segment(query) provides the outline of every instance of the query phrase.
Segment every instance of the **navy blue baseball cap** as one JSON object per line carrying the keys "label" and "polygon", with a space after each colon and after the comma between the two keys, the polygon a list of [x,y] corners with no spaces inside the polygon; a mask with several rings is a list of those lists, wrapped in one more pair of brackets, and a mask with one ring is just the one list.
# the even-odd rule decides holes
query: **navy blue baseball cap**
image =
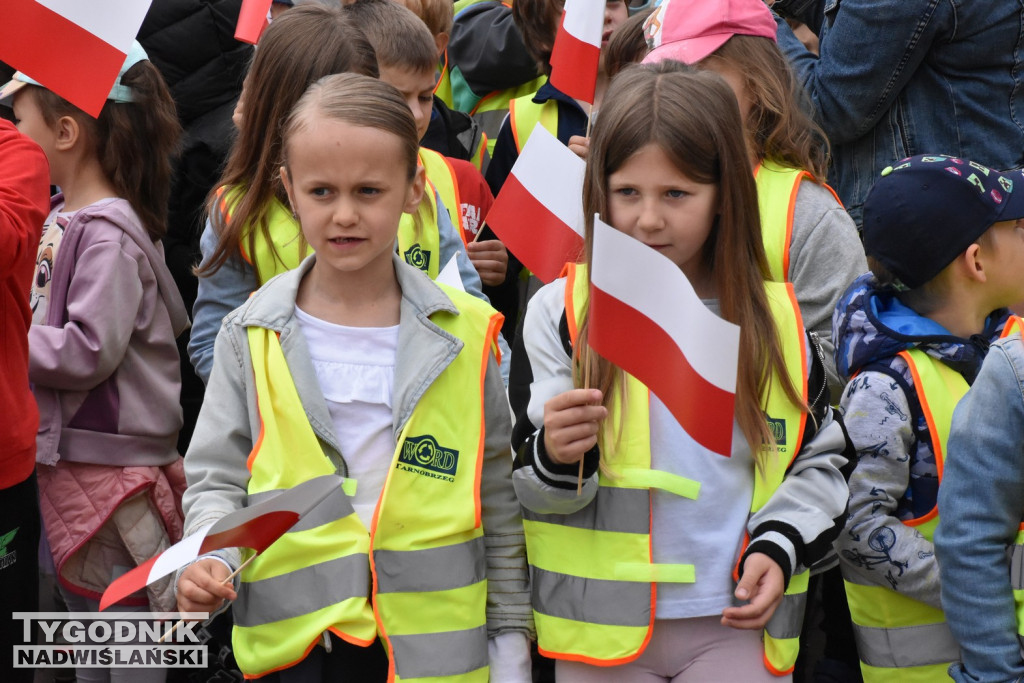
{"label": "navy blue baseball cap", "polygon": [[920,155],[905,159],[894,166],[884,169],[863,203],[863,240],[866,254],[878,260],[907,288],[914,289],[930,281],[997,222],[1024,218],[1024,173],[1020,170],[999,172],[972,161],[943,155]]}

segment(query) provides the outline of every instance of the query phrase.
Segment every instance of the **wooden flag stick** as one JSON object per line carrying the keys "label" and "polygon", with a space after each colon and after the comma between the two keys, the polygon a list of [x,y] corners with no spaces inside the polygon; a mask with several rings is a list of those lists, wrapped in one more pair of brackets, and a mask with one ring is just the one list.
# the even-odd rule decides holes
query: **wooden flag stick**
{"label": "wooden flag stick", "polygon": [[594,110],[594,106],[595,105],[591,104],[588,111],[587,121],[587,125],[585,137],[589,139],[591,134],[593,119]]}
{"label": "wooden flag stick", "polygon": [[[224,585],[232,581],[235,576],[236,576],[259,555],[254,554],[244,562],[240,566],[220,583]],[[157,642],[163,643],[185,622],[185,619],[179,619]]]}

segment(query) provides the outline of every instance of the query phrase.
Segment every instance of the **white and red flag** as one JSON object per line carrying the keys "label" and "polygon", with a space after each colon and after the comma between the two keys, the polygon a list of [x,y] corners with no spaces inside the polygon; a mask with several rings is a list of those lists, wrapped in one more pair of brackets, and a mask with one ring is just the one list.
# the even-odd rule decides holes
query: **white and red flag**
{"label": "white and red flag", "polygon": [[307,481],[254,505],[229,513],[216,522],[202,528],[166,550],[113,581],[101,597],[100,604],[101,611],[190,563],[201,555],[215,550],[232,547],[252,548],[259,554],[295,525],[303,517],[332,495],[342,495],[344,480],[338,475],[325,475]]}
{"label": "white and red flag", "polygon": [[663,402],[689,436],[709,450],[727,457],[731,454],[740,330],[738,326],[719,318],[704,305],[679,267],[668,258],[633,238],[612,228],[595,216],[588,323],[590,346],[601,355],[641,381]]}
{"label": "white and red flag", "polygon": [[234,37],[237,40],[256,45],[262,33],[269,24],[268,16],[273,0],[243,0],[241,7]]}
{"label": "white and red flag", "polygon": [[152,0],[4,0],[0,14],[0,59],[28,76],[93,116],[98,116],[108,96],[150,6]]}
{"label": "white and red flag", "polygon": [[566,262],[574,262],[580,257],[583,247],[583,220],[582,193],[585,162],[538,123],[532,132],[489,212],[486,221],[496,235],[524,266],[546,284],[557,278]]}
{"label": "white and red flag", "polygon": [[605,0],[566,0],[563,15],[555,40],[550,59],[551,72],[550,81],[559,90],[575,99],[593,103],[599,66],[604,24]]}

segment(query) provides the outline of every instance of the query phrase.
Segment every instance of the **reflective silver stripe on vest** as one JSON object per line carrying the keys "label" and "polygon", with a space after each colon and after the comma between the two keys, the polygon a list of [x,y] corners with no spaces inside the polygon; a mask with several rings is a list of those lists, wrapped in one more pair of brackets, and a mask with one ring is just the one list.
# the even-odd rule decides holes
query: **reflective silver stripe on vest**
{"label": "reflective silver stripe on vest", "polygon": [[[288,532],[306,531],[346,517],[354,513],[349,497],[339,488],[302,517]],[[288,489],[281,489],[248,494],[248,505],[254,505],[280,494]]]}
{"label": "reflective silver stripe on vest", "polygon": [[473,119],[478,122],[481,130],[486,133],[489,139],[496,140],[502,124],[508,113],[507,102],[504,108],[478,112],[472,115]]}
{"label": "reflective silver stripe on vest", "polygon": [[578,528],[639,534],[647,534],[649,530],[650,498],[648,489],[634,489],[600,486],[596,497],[592,504],[570,515],[552,514],[539,514],[523,508],[522,513],[525,520],[542,522]]}
{"label": "reflective silver stripe on vest", "polygon": [[251,627],[304,615],[353,597],[365,597],[369,595],[370,579],[369,563],[366,555],[354,554],[303,568],[279,576],[251,582],[243,581],[238,591],[238,598],[232,606],[235,624],[242,627]]}
{"label": "reflective silver stripe on vest", "polygon": [[1024,546],[1014,544],[1009,550],[1011,588],[1014,590],[1024,590]]}
{"label": "reflective silver stripe on vest", "polygon": [[485,550],[483,536],[467,542],[443,547],[411,551],[375,550],[374,557],[378,582],[378,593],[404,592],[424,592],[456,589],[474,584],[485,579]]}
{"label": "reflective silver stripe on vest", "polygon": [[785,639],[798,638],[801,634],[805,613],[807,594],[803,593],[784,595],[782,601],[765,627],[768,634],[775,639]]}
{"label": "reflective silver stripe on vest", "polygon": [[870,666],[888,668],[898,668],[944,664],[959,659],[959,646],[945,622],[941,623],[892,628],[868,627],[854,624],[854,632],[860,658],[862,662]]}
{"label": "reflective silver stripe on vest", "polygon": [[603,625],[647,627],[650,621],[651,584],[644,582],[630,582],[581,578],[531,567],[531,588],[534,608],[539,612],[550,616]]}
{"label": "reflective silver stripe on vest", "polygon": [[488,666],[488,647],[486,626],[481,626],[473,629],[426,634],[388,636],[392,647],[398,676],[403,679],[452,676],[468,673]]}

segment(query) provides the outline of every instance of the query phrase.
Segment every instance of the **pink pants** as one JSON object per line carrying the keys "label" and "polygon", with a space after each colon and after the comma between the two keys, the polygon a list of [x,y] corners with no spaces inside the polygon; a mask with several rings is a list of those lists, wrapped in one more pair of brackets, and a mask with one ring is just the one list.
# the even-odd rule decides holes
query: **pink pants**
{"label": "pink pants", "polygon": [[556,680],[561,683],[687,683],[791,683],[791,676],[777,677],[768,672],[763,663],[762,633],[758,630],[739,630],[721,625],[719,616],[673,620],[657,620],[650,642],[640,657],[629,663],[612,667],[602,667],[562,660],[556,661]]}

